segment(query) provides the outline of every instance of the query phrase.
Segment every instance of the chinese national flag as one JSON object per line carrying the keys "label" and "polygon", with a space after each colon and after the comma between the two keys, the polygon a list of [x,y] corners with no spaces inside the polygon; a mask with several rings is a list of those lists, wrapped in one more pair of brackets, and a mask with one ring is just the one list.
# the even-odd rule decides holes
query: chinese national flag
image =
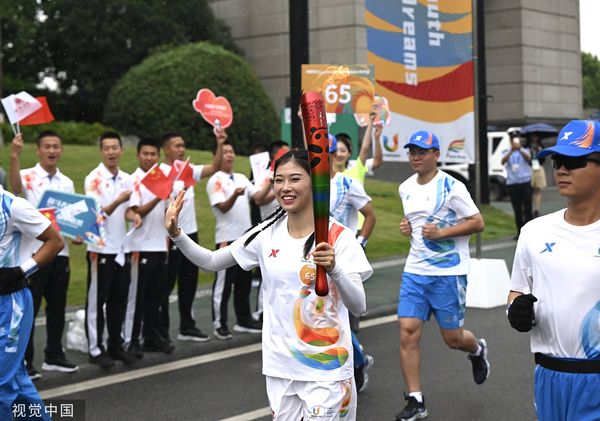
{"label": "chinese national flag", "polygon": [[189,157],[186,161],[176,160],[174,161],[173,166],[177,174],[176,179],[184,182],[184,188],[187,188],[196,184],[196,180],[193,177],[193,171],[192,167],[189,162]]}
{"label": "chinese national flag", "polygon": [[51,221],[51,224],[54,229],[58,232],[60,232],[60,227],[57,222],[55,213],[56,209],[52,207],[53,208],[42,208],[38,209],[40,213]]}
{"label": "chinese national flag", "polygon": [[167,177],[157,165],[154,165],[146,174],[141,180],[140,182],[157,197],[163,200],[167,199],[172,190],[173,181]]}
{"label": "chinese national flag", "polygon": [[21,126],[35,125],[48,123],[54,120],[54,117],[48,105],[46,97],[43,96],[35,98],[41,103],[42,107],[32,114],[20,121]]}

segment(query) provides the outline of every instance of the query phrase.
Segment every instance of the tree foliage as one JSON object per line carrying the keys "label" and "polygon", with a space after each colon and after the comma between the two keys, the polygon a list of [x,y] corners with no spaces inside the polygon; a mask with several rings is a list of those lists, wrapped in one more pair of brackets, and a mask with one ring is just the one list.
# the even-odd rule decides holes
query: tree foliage
{"label": "tree foliage", "polygon": [[106,97],[113,84],[132,66],[139,63],[155,49],[166,46],[174,46],[202,40],[207,40],[239,53],[231,38],[229,30],[222,21],[217,20],[205,0],[94,0],[90,1],[70,0],[0,0],[3,31],[2,48],[6,58],[4,71],[7,76],[8,88],[22,89],[25,85],[29,91],[46,76],[54,79],[58,82],[59,95],[52,102],[57,119],[68,120],[100,121]]}
{"label": "tree foliage", "polygon": [[582,77],[583,99],[583,108],[596,108],[600,109],[600,61],[597,56],[582,51]]}
{"label": "tree foliage", "polygon": [[233,124],[228,130],[229,137],[235,146],[237,152],[248,153],[253,142],[262,141],[266,143],[276,139],[278,131],[278,119],[273,105],[253,71],[242,58],[210,43],[200,42],[153,54],[140,64],[132,68],[115,86],[109,94],[105,111],[105,121],[119,130],[142,137],[156,138],[167,132],[178,132],[184,135],[189,145],[199,149],[212,149],[214,138],[211,128],[191,106],[200,88],[209,88],[218,96],[225,96],[231,104],[234,116]]}

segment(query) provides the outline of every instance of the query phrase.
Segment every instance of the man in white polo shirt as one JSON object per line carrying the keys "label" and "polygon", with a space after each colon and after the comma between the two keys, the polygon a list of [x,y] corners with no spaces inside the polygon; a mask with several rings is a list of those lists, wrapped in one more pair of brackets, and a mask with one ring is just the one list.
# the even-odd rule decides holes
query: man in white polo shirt
{"label": "man in white polo shirt", "polygon": [[[208,181],[206,188],[213,213],[216,219],[215,234],[216,249],[224,247],[241,237],[251,226],[249,201],[253,199],[258,206],[265,204],[270,189],[261,189],[253,185],[244,174],[232,172],[235,159],[235,152],[233,146],[226,142],[222,148],[223,160],[220,171],[216,172]],[[249,301],[252,277],[251,272],[244,271],[238,264],[224,271],[216,272],[213,287],[212,307],[214,334],[218,339],[228,339],[233,338],[227,326],[227,308],[232,286],[234,287],[234,305],[237,321],[233,331],[248,333],[261,333],[261,325],[252,318]],[[215,155],[220,152],[215,150]]]}
{"label": "man in white polo shirt", "polygon": [[[134,187],[128,206],[142,218],[143,224],[131,233],[129,240],[130,284],[124,330],[126,348],[138,358],[142,357],[144,351],[170,353],[175,349],[164,339],[158,330],[158,309],[162,292],[165,288],[168,238],[163,222],[166,209],[166,202],[153,194],[145,185],[139,182],[158,161],[160,152],[157,142],[151,139],[141,139],[137,145],[138,168],[130,175]],[[140,336],[143,336],[143,351],[140,342]],[[155,171],[162,171],[158,167]]]}
{"label": "man in white polo shirt", "polygon": [[[159,324],[161,335],[170,343],[169,332],[169,297],[177,280],[178,306],[180,318],[179,334],[176,339],[183,341],[205,342],[209,338],[196,326],[192,309],[198,282],[198,267],[192,263],[182,254],[174,243],[170,241],[169,245],[166,288],[163,292],[159,309]],[[163,136],[162,143],[165,162],[161,163],[160,168],[165,174],[169,174],[175,160],[185,161],[186,157],[186,146],[182,135],[175,133],[168,133]],[[180,228],[195,241],[198,242],[196,214],[194,200],[194,187],[186,189],[183,208],[180,215]],[[222,154],[217,152],[214,156],[212,163],[208,165],[192,165],[194,181],[198,181],[202,178],[209,177],[217,171],[221,165]],[[216,148],[220,152],[226,139],[225,130],[216,131]]]}
{"label": "man in white polo shirt", "polygon": [[520,332],[530,332],[530,345],[536,364],[534,372],[534,398],[538,420],[600,420],[600,122],[591,120],[573,120],[561,129],[555,145],[538,153],[538,157],[550,156],[559,194],[566,199],[566,208],[530,221],[523,228],[517,244],[512,272],[507,314],[511,326]]}
{"label": "man in white polo shirt", "polygon": [[[62,345],[62,338],[64,329],[67,292],[70,278],[68,245],[66,241],[64,247],[56,257],[31,276],[30,288],[32,293],[34,308],[34,319],[37,315],[43,298],[46,302],[46,339],[45,358],[41,368],[45,371],[74,372],[78,370],[78,366],[67,360]],[[23,148],[23,134],[18,134],[13,140],[11,146],[10,169],[10,179],[14,195],[23,195],[33,206],[37,206],[44,192],[48,190],[55,190],[74,194],[74,186],[73,181],[58,169],[58,163],[62,154],[62,140],[58,134],[52,131],[43,131],[38,137],[36,151],[39,161],[33,168],[20,169],[20,158]],[[40,378],[41,374],[33,366],[34,352],[34,323],[25,355],[29,376],[34,380]],[[32,248],[25,251],[30,257],[43,243],[35,240],[27,243]]]}
{"label": "man in white polo shirt", "polygon": [[[123,349],[124,340],[121,335],[125,312],[129,280],[129,274],[124,265],[124,254],[126,227],[125,219],[132,187],[129,175],[119,169],[119,163],[123,150],[120,135],[114,132],[107,132],[101,135],[99,142],[102,161],[85,179],[85,193],[97,200],[104,218],[105,238],[105,245],[88,245],[88,290],[86,306],[86,331],[89,347],[89,360],[103,368],[113,367],[115,358],[127,365],[134,363],[137,358]],[[107,350],[103,346],[104,316],[103,308],[106,303],[106,320],[108,332]],[[129,218],[134,219],[137,226],[140,222],[139,215],[131,212]]]}

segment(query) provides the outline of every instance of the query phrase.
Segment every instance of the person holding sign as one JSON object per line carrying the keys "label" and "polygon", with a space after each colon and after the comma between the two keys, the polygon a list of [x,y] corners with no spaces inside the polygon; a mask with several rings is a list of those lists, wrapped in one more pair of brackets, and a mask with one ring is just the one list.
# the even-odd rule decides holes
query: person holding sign
{"label": "person holding sign", "polygon": [[[274,191],[281,208],[276,214],[252,229],[231,244],[212,252],[196,244],[179,228],[178,216],[182,206],[183,193],[179,194],[167,210],[165,221],[169,235],[187,257],[204,270],[219,271],[239,264],[245,271],[259,266],[263,275],[262,292],[264,296],[264,320],[262,337],[263,373],[266,378],[267,393],[274,421],[308,419],[312,417],[312,409],[316,407],[328,408],[323,420],[356,420],[356,390],[353,380],[352,343],[347,311],[361,315],[367,308],[362,282],[373,273],[363,251],[351,231],[330,219],[329,224],[329,241],[314,245],[314,225],[313,203],[308,153],[302,149],[293,149],[277,160],[274,170]],[[330,294],[321,298],[315,292],[316,265],[325,268]]]}
{"label": "person holding sign", "polygon": [[[123,151],[121,138],[117,132],[106,132],[101,135],[99,142],[102,162],[85,177],[85,194],[96,199],[100,208],[101,215],[105,223],[105,240],[104,245],[89,244],[87,248],[88,274],[87,282],[88,286],[86,308],[86,333],[88,340],[90,362],[105,369],[114,366],[114,360],[120,360],[125,364],[130,366],[137,358],[123,348],[124,341],[121,334],[124,320],[128,293],[129,277],[128,268],[125,264],[126,218],[133,221],[136,227],[142,223],[138,214],[128,210],[128,204],[133,188],[128,174],[119,169],[119,163]],[[107,349],[103,346],[104,318],[104,305],[106,305],[106,318],[108,334]]]}
{"label": "person holding sign", "polygon": [[[206,189],[213,213],[216,219],[215,234],[216,249],[224,247],[241,237],[251,226],[249,201],[253,200],[259,206],[265,203],[270,190],[269,185],[261,186],[254,186],[244,174],[232,172],[236,154],[232,145],[226,141],[222,148],[223,156],[221,170],[215,173],[207,182]],[[212,291],[212,308],[214,335],[220,339],[228,339],[232,337],[227,324],[228,302],[232,287],[234,287],[234,304],[237,320],[234,331],[245,333],[260,333],[262,327],[252,317],[250,309],[250,298],[252,274],[242,269],[238,264],[227,269],[216,273]],[[215,155],[219,150],[214,150]]]}
{"label": "person holding sign", "polygon": [[[37,316],[43,297],[46,303],[46,342],[45,355],[42,370],[70,373],[78,371],[78,366],[67,360],[62,344],[62,339],[64,330],[67,293],[70,278],[68,245],[65,240],[64,248],[46,265],[32,275],[30,287],[33,299],[33,315]],[[58,166],[63,150],[61,137],[53,131],[43,131],[36,140],[36,153],[39,159],[35,167],[20,169],[20,159],[23,148],[23,134],[17,134],[11,143],[10,160],[10,179],[14,195],[23,195],[28,202],[36,207],[45,191],[54,190],[69,193],[75,193],[73,181],[59,170]],[[41,378],[41,374],[34,368],[34,325],[32,329],[25,356],[28,372],[32,380]],[[42,243],[38,241],[32,241],[30,249],[22,252],[29,256],[36,252]]]}
{"label": "person holding sign", "polygon": [[[3,228],[0,234],[0,316],[0,368],[0,420],[13,420],[13,402],[39,407],[44,420],[51,420],[44,410],[44,405],[25,367],[24,356],[34,320],[32,296],[28,287],[29,283],[28,278],[51,261],[64,246],[64,242],[45,217],[27,201],[7,192],[0,186],[0,218],[3,222]],[[19,260],[19,250],[21,243],[30,241],[35,238],[42,243],[31,257]]]}
{"label": "person holding sign", "polygon": [[409,162],[415,173],[398,187],[405,216],[400,223],[400,232],[410,238],[411,246],[402,278],[399,296],[398,317],[400,332],[400,359],[402,372],[408,392],[405,396],[407,403],[404,409],[396,415],[396,420],[403,421],[425,418],[427,414],[420,382],[420,352],[419,345],[424,323],[434,314],[437,320],[443,340],[449,348],[467,352],[472,366],[473,379],[476,384],[482,384],[489,376],[489,364],[487,360],[487,342],[483,339],[477,339],[474,334],[463,328],[467,279],[469,268],[469,235],[484,230],[484,221],[465,186],[460,182],[437,168],[437,162],[440,156],[440,145],[438,137],[430,131],[423,130],[413,133],[404,147],[409,149]]}
{"label": "person holding sign", "polygon": [[[359,154],[356,160],[351,160],[352,154],[352,141],[349,135],[345,133],[339,133],[335,135],[338,142],[337,149],[332,161],[332,165],[337,172],[340,172],[358,181],[364,185],[367,174],[372,174],[374,170],[380,167],[383,162],[383,153],[380,139],[383,127],[382,124],[374,125],[374,121],[377,116],[376,107],[372,107],[371,111],[362,141]],[[374,136],[374,158],[368,158],[372,142]],[[362,227],[362,220],[361,222],[359,228]]]}
{"label": "person holding sign", "polygon": [[[196,325],[193,315],[192,308],[197,288],[198,278],[198,268],[186,259],[174,243],[170,242],[169,248],[165,288],[162,292],[159,309],[159,327],[161,335],[166,341],[170,343],[169,330],[169,297],[177,281],[178,306],[180,318],[180,327],[177,339],[181,341],[206,342],[209,338]],[[159,167],[165,174],[170,174],[178,160],[184,162],[186,153],[186,145],[183,136],[177,133],[166,133],[162,139],[162,146],[165,162],[161,163]],[[221,166],[223,142],[228,138],[224,130],[215,130],[217,154],[215,153],[211,164],[205,165],[192,165],[188,163],[183,169],[191,173],[190,182],[194,183],[203,178],[213,175]],[[194,200],[194,186],[185,189],[184,204],[181,216],[181,225],[184,232],[196,241],[198,241],[196,216]],[[174,189],[175,194],[183,188],[177,185],[185,184],[180,180],[175,182]]]}

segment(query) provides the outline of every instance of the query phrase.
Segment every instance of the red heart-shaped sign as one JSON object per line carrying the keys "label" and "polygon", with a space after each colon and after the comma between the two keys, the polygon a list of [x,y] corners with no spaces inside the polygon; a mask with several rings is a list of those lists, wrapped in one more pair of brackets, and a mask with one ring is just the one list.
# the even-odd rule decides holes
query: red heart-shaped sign
{"label": "red heart-shaped sign", "polygon": [[210,124],[214,127],[224,129],[230,126],[233,120],[233,114],[231,106],[229,102],[226,98],[221,96],[217,97],[215,95],[210,89],[204,88],[198,91],[196,98],[192,103],[195,110]]}

